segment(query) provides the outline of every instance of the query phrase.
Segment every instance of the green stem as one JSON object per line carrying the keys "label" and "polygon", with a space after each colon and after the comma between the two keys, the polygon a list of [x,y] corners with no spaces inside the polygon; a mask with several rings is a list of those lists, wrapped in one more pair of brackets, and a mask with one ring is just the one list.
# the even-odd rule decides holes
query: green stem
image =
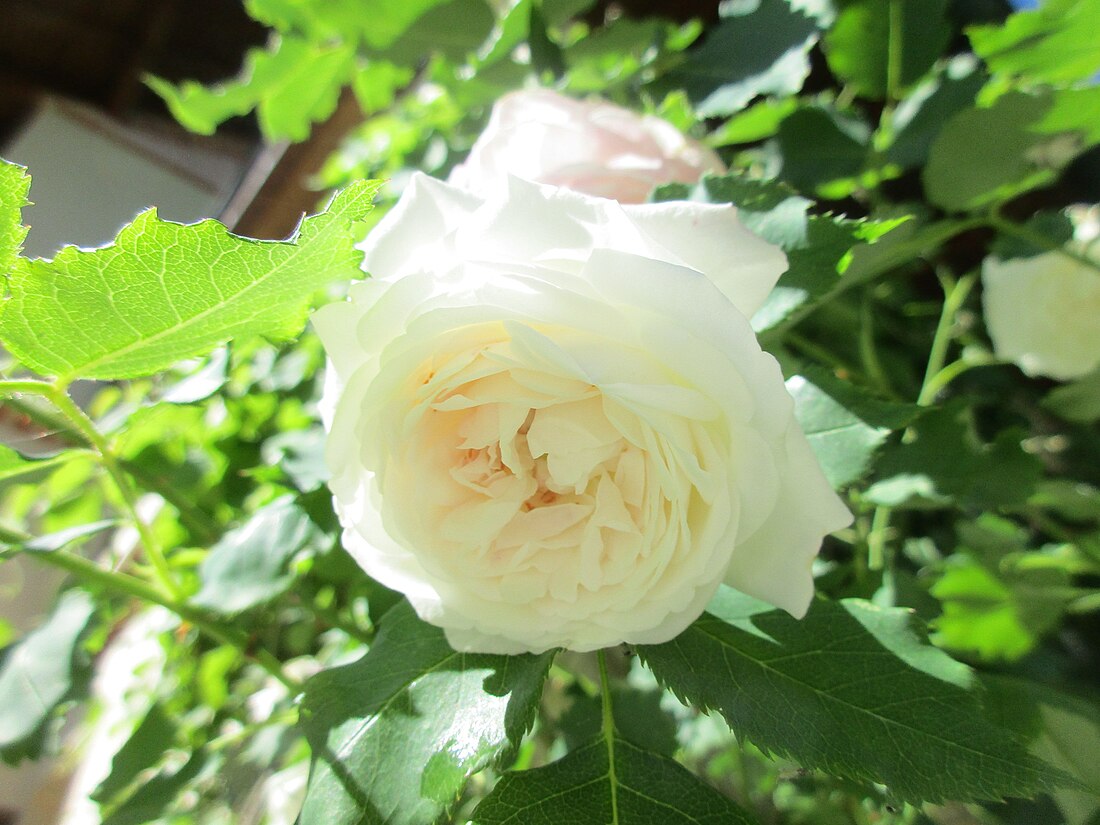
{"label": "green stem", "polygon": [[[944,291],[944,301],[931,346],[923,379],[916,403],[922,407],[930,406],[938,392],[947,382],[939,378],[945,373],[945,363],[952,339],[956,316],[970,292],[976,280],[976,274],[969,274],[956,282],[946,275],[941,276],[940,281]],[[884,566],[893,509],[879,504],[874,510],[870,531],[867,538],[868,567],[873,570],[881,570]]]}
{"label": "green stem", "polygon": [[787,344],[804,355],[814,359],[820,363],[850,375],[860,375],[860,371],[826,348],[806,337],[792,330],[787,333],[784,339]]}
{"label": "green stem", "polygon": [[266,650],[252,650],[248,636],[235,628],[224,625],[204,611],[172,598],[168,598],[158,589],[135,577],[106,570],[83,557],[60,550],[48,552],[30,552],[25,555],[42,563],[54,566],[72,573],[85,582],[95,584],[122,594],[166,608],[194,626],[201,632],[219,643],[239,650],[244,657],[255,662],[294,694],[300,691],[301,686],[283,671],[281,662]]}
{"label": "green stem", "polygon": [[865,295],[861,307],[859,345],[860,356],[867,374],[886,395],[893,396],[894,392],[879,358],[875,345],[873,319],[870,297]]}
{"label": "green stem", "polygon": [[1100,262],[1025,226],[1005,219],[997,215],[990,215],[986,220],[987,225],[1003,234],[1012,236],[1043,249],[1061,254],[1070,259],[1084,266],[1100,272]]}
{"label": "green stem", "polygon": [[873,515],[870,529],[867,539],[867,569],[878,571],[884,568],[885,552],[892,513],[892,508],[881,505],[875,508]]}
{"label": "green stem", "polygon": [[610,785],[611,807],[611,825],[619,825],[617,791],[618,785],[616,773],[614,737],[615,733],[610,685],[606,660],[605,651],[599,650],[598,655],[602,701],[602,719],[601,732],[606,744],[608,756],[608,777]]}
{"label": "green stem", "polygon": [[153,567],[160,586],[175,599],[179,599],[182,594],[174,578],[165,556],[149,525],[139,514],[137,508],[137,495],[105,437],[82,409],[72,401],[62,385],[39,381],[17,381],[0,381],[0,393],[33,393],[45,398],[73,425],[76,430],[98,453],[103,466],[112,479],[119,492],[126,510],[137,531],[144,550]]}
{"label": "green stem", "polygon": [[181,520],[198,538],[206,543],[213,543],[223,533],[223,526],[210,514],[191,503],[178,491],[174,489],[162,479],[138,464],[123,459],[119,462],[121,467],[143,487],[156,493],[178,511]]}
{"label": "green stem", "polygon": [[944,275],[940,279],[945,295],[940,317],[936,329],[920,391],[916,403],[920,406],[929,406],[936,396],[934,377],[943,370],[953,334],[953,329],[957,313],[965,301],[975,282],[975,275],[971,274],[955,282],[948,276]]}
{"label": "green stem", "polygon": [[888,53],[886,86],[887,106],[892,108],[893,104],[901,98],[901,81],[903,65],[903,33],[902,0],[889,0],[888,13]]}

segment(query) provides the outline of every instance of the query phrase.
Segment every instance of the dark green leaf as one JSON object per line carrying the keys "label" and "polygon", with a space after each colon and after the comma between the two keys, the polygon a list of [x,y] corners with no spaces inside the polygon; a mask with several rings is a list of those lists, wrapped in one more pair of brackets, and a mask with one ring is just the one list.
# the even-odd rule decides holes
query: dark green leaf
{"label": "dark green leaf", "polygon": [[809,194],[817,193],[825,197],[836,199],[850,194],[868,159],[869,131],[865,125],[850,121],[845,121],[835,114],[818,107],[807,107],[799,110],[784,120],[778,130],[778,140],[783,158],[782,177],[800,191]]}
{"label": "dark green leaf", "polygon": [[313,749],[314,763],[300,825],[334,825],[378,823],[408,825],[432,823],[454,803],[470,775],[512,752],[532,722],[552,654],[503,656],[458,653],[449,647],[442,631],[419,620],[407,602],[400,603],[383,617],[380,632],[367,655],[356,663],[322,672],[306,685],[304,730]]}
{"label": "dark green leaf", "polygon": [[[891,47],[900,50],[899,71],[894,92],[910,86],[926,74],[947,44],[950,34],[946,19],[947,0],[923,0],[917,3],[888,0],[845,0],[836,19],[823,41],[830,68],[839,79],[863,96],[877,99],[887,95]],[[897,31],[891,32],[891,22],[896,22]],[[892,38],[900,37],[900,42],[891,43]]]}
{"label": "dark green leaf", "polygon": [[886,153],[887,160],[906,168],[922,166],[926,161],[932,144],[950,117],[973,104],[986,79],[982,72],[977,69],[972,58],[959,58],[950,63],[939,75],[920,84],[897,106],[892,119],[893,139]]}
{"label": "dark green leaf", "polygon": [[944,407],[926,412],[912,425],[913,439],[884,452],[875,466],[876,481],[864,495],[871,503],[892,506],[923,501],[944,504],[952,501],[961,506],[982,509],[1024,503],[1042,476],[1042,465],[1036,457],[1024,452],[1020,445],[1025,433],[1012,430],[1002,431],[991,444],[981,444],[971,430],[968,411],[963,401],[956,401]]}
{"label": "dark green leaf", "polygon": [[1030,794],[1050,786],[1058,774],[1026,754],[1011,735],[982,717],[969,669],[925,643],[909,610],[879,608],[855,599],[836,603],[816,600],[802,621],[723,586],[705,614],[676,639],[661,646],[639,646],[638,651],[662,683],[695,706],[719,710],[734,730],[762,748],[793,758],[804,766],[886,785],[889,793],[908,801],[987,798]]}
{"label": "dark green leaf", "polygon": [[931,147],[923,176],[926,193],[931,201],[948,210],[974,209],[990,203],[1003,200],[1052,180],[1056,172],[1077,154],[1079,147],[1075,141],[1067,144],[1061,135],[1044,135],[1033,128],[1050,112],[1051,96],[1012,92],[1001,97],[990,108],[968,108],[955,114],[943,127]]}
{"label": "dark green leaf", "polygon": [[983,684],[988,689],[989,704],[998,706],[1005,724],[1017,730],[1028,738],[1031,752],[1048,761],[1079,781],[1082,787],[1054,790],[1051,795],[1061,810],[1067,823],[1094,823],[1100,804],[1100,709],[1095,700],[1077,696],[1059,690],[1048,684],[1042,684],[1008,676],[990,675],[983,676]]}
{"label": "dark green leaf", "polygon": [[205,751],[197,751],[190,755],[189,759],[175,771],[159,773],[139,786],[132,796],[116,807],[101,820],[101,825],[147,825],[160,819],[180,794],[198,775],[206,763],[207,757]]}
{"label": "dark green leaf", "polygon": [[550,765],[533,770],[506,774],[473,813],[472,822],[481,825],[603,825],[609,823],[628,823],[636,825],[752,825],[754,819],[734,803],[704,783],[671,759],[645,751],[618,737],[608,741],[602,736]]}
{"label": "dark green leaf", "polygon": [[287,497],[257,512],[245,525],[229,532],[213,547],[201,565],[200,574],[202,588],[192,599],[192,604],[222,613],[236,613],[269,601],[284,592],[294,580],[287,568],[291,560],[300,552],[318,547],[326,538],[305,513]]}
{"label": "dark green leaf", "polygon": [[80,662],[79,643],[94,613],[94,607],[89,596],[81,590],[71,590],[63,594],[56,608],[44,624],[29,633],[5,654],[0,670],[0,755],[10,748],[16,748],[39,730],[48,719],[56,706],[66,698],[74,684],[74,670]]}
{"label": "dark green leaf", "polygon": [[696,105],[700,114],[708,117],[733,114],[758,95],[790,95],[798,92],[809,73],[808,52],[817,40],[818,26],[813,19],[792,8],[786,0],[761,0],[760,4],[723,3],[724,20],[708,30],[706,39],[701,47],[689,53],[688,59],[658,82],[661,87],[682,88]]}
{"label": "dark green leaf", "polygon": [[968,32],[973,48],[995,72],[1021,76],[1051,83],[1063,83],[1089,78],[1100,69],[1100,41],[1095,34],[1100,28],[1100,0],[1045,0],[1040,8],[1018,12],[1009,17],[1003,25],[974,26]]}
{"label": "dark green leaf", "polygon": [[549,72],[554,78],[560,78],[565,72],[566,68],[564,55],[560,47],[550,37],[538,3],[532,3],[530,8],[527,40],[530,48],[532,66],[537,73]]}
{"label": "dark green leaf", "polygon": [[110,772],[91,795],[91,799],[101,803],[108,803],[131,785],[141,772],[157,764],[167,749],[173,746],[177,727],[176,721],[166,713],[160,704],[154,704],[112,759]]}
{"label": "dark green leaf", "polygon": [[1089,423],[1100,420],[1100,370],[1070,383],[1057,387],[1045,396],[1042,402],[1043,407],[1068,421],[1080,423]]}
{"label": "dark green leaf", "polygon": [[153,209],[138,216],[109,246],[89,251],[66,246],[53,261],[19,261],[11,280],[11,297],[0,316],[0,339],[28,368],[62,378],[125,378],[155,373],[186,357],[202,354],[233,337],[257,335],[286,339],[300,332],[312,292],[335,279],[356,277],[361,256],[353,247],[360,237],[355,227],[371,209],[376,184],[361,182],[338,193],[324,213],[305,219],[291,240],[278,242],[256,241],[234,236],[213,219],[187,226],[160,220]]}
{"label": "dark green leaf", "polygon": [[872,457],[891,432],[906,426],[912,421],[918,410],[915,406],[890,403],[876,398],[860,388],[836,378],[823,370],[808,367],[786,382],[787,389],[795,400],[795,414],[831,485],[838,488],[851,484],[860,479],[869,467]]}
{"label": "dark green leaf", "polygon": [[6,276],[14,260],[21,250],[22,244],[28,230],[22,221],[22,210],[28,203],[27,197],[31,182],[25,168],[0,159],[0,277]]}

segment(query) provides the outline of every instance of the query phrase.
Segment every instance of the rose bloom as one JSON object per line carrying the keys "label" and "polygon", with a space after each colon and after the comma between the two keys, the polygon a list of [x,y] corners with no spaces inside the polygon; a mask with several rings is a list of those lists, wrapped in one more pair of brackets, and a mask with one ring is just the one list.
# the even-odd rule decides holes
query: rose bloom
{"label": "rose bloom", "polygon": [[[1003,261],[993,257],[986,258],[982,267],[984,315],[996,355],[1003,360],[1015,362],[1029,376],[1041,375],[1063,380],[1079,378],[1100,367],[1100,271],[1060,252],[1054,251],[1031,257]],[[1100,240],[1089,245],[1076,240],[1068,248],[1100,264]]]}
{"label": "rose bloom", "polygon": [[454,170],[449,181],[483,195],[506,191],[508,175],[630,203],[643,203],[656,185],[672,182],[695,183],[705,171],[724,173],[724,164],[712,150],[684,136],[668,122],[651,115],[641,115],[602,100],[578,101],[544,88],[507,93],[494,105],[487,128],[477,139],[465,163]]}
{"label": "rose bloom", "polygon": [[849,524],[852,518],[830,487],[795,420],[779,367],[759,346],[748,321],[787,264],[781,251],[745,230],[731,206],[676,203],[631,206],[513,179],[504,193],[485,198],[418,174],[396,206],[362,245],[371,279],[351,285],[349,300],[322,308],[312,319],[330,358],[321,412],[329,434],[326,455],[345,548],[372,577],[407,596],[422,618],[444,628],[455,649],[506,654],[562,647],[585,651],[626,642],[652,644],[669,640],[697,618],[722,581],[801,617],[813,595],[811,564],[825,534]]}

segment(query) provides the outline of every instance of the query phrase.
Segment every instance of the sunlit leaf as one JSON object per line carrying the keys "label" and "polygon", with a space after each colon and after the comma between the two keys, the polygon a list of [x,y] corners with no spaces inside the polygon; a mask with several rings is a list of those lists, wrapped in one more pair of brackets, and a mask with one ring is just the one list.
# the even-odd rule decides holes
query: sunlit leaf
{"label": "sunlit leaf", "polygon": [[24,168],[0,159],[0,277],[6,276],[15,258],[19,253],[28,229],[22,222],[22,208],[28,204],[27,198],[31,181]]}
{"label": "sunlit leaf", "polygon": [[289,35],[274,38],[267,48],[250,50],[239,78],[211,87],[189,80],[178,86],[156,77],[147,78],[148,85],[163,98],[176,118],[190,130],[203,134],[212,134],[218,125],[229,118],[256,110],[261,128],[269,140],[289,139],[299,141],[308,137],[312,123],[324,120],[335,110],[341,88],[350,81],[355,64],[353,47],[343,44],[318,44]]}
{"label": "sunlit leaf", "polygon": [[419,620],[406,601],[384,615],[380,631],[366,656],[352,664],[326,671],[313,678],[306,687],[304,729],[313,749],[314,763],[300,825],[431,825],[455,802],[469,775],[512,752],[530,725],[553,654],[513,656],[458,653],[448,645],[442,631]]}
{"label": "sunlit leaf", "polygon": [[1038,8],[1020,11],[1010,16],[1002,25],[973,26],[967,32],[974,50],[994,71],[1052,83],[1061,83],[1088,78],[1100,70],[1100,41],[1095,34],[1100,28],[1100,0],[1044,0]]}
{"label": "sunlit leaf", "polygon": [[11,295],[0,318],[0,339],[29,369],[63,378],[126,378],[155,373],[186,357],[202,354],[232,338],[259,334],[282,340],[300,332],[312,293],[334,279],[356,277],[361,256],[353,247],[359,239],[355,227],[371,209],[376,185],[359,182],[335,196],[326,212],[305,220],[290,241],[256,241],[234,236],[213,219],[186,226],[159,219],[153,209],[138,216],[111,245],[91,251],[66,246],[53,261],[20,261],[10,282]]}

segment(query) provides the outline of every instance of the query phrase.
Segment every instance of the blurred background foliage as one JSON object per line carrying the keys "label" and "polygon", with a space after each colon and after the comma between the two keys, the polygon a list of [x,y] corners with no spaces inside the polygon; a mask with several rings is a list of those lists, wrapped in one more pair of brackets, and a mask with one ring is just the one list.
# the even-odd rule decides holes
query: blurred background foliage
{"label": "blurred background foliage", "polygon": [[[931,626],[931,643],[978,669],[988,712],[1081,786],[994,804],[908,804],[886,787],[805,768],[733,735],[721,718],[685,708],[627,651],[616,657],[616,719],[622,738],[679,761],[766,823],[1069,823],[1100,823],[1100,721],[1096,691],[1100,662],[1100,381],[1096,374],[1066,383],[1030,377],[994,357],[983,322],[977,270],[986,255],[1029,256],[1060,248],[1100,198],[1100,1],[1048,0],[1038,8],[990,0],[728,0],[724,3],[554,0],[245,0],[246,12],[269,29],[266,43],[248,52],[238,76],[211,85],[146,78],[186,128],[208,135],[233,118],[254,118],[266,142],[306,143],[343,108],[356,114],[308,175],[315,194],[367,177],[385,180],[374,222],[416,169],[444,177],[466,154],[501,94],[533,83],[659,115],[719,151],[732,174],[660,189],[653,196],[736,203],[753,229],[786,248],[793,266],[753,324],[783,366],[803,424],[832,482],[844,490],[858,521],[828,542],[815,569],[821,594],[908,608]],[[126,592],[70,563],[81,588],[67,589],[43,628],[24,637],[0,620],[0,753],[11,764],[82,740],[96,767],[76,774],[105,823],[290,823],[297,815],[312,750],[298,723],[297,683],[315,672],[354,661],[373,644],[378,622],[400,599],[362,574],[341,549],[325,480],[317,411],[324,354],[309,332],[288,346],[242,339],[149,378],[101,384],[86,405],[139,494],[136,500],[190,609],[143,608],[141,592]],[[89,451],[86,435],[24,396],[3,410],[37,431],[36,448],[0,445],[0,519],[10,555],[28,568],[82,544],[101,566],[151,578],[131,528],[116,529],[121,495]],[[586,657],[565,654],[551,670],[532,733],[501,767],[534,768],[575,749],[599,728],[598,675]],[[465,822],[497,775],[489,767],[464,782],[458,802],[437,806],[444,821]],[[76,733],[62,724],[74,707],[91,707]]]}

